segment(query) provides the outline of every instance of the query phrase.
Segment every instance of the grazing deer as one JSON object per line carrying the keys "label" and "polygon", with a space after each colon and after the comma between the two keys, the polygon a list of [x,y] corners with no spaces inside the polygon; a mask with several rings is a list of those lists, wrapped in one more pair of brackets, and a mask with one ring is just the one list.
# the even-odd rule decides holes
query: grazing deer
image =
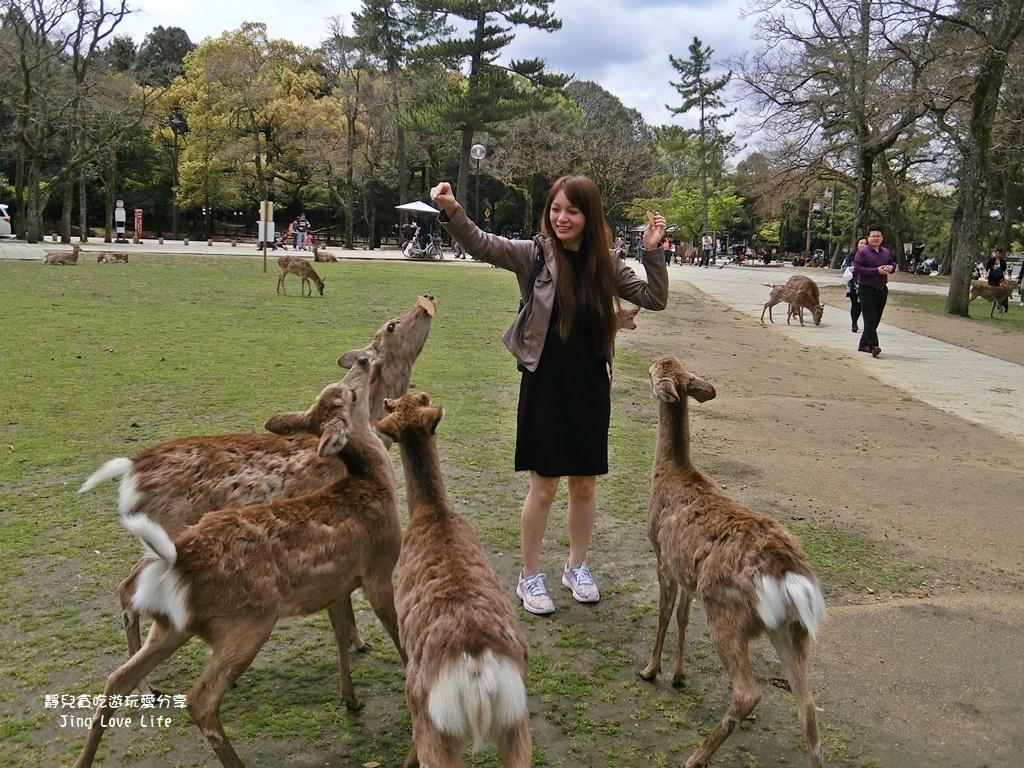
{"label": "grazing deer", "polygon": [[990,311],[990,317],[994,317],[995,310],[1004,302],[1012,298],[1013,292],[1017,286],[1013,283],[1009,281],[1004,281],[1005,285],[992,286],[982,283],[972,283],[971,286],[969,302],[979,297],[984,298],[992,303],[992,307]]}
{"label": "grazing deer", "polygon": [[807,680],[809,646],[827,613],[819,582],[798,542],[780,523],[729,498],[716,482],[691,462],[688,399],[704,402],[716,397],[713,385],[687,372],[677,358],[665,357],[655,360],[649,370],[654,395],[659,407],[658,431],[647,527],[656,557],[660,597],[657,634],[650,661],[639,676],[652,682],[661,670],[662,649],[678,591],[682,593],[677,615],[678,638],[672,684],[678,688],[684,684],[684,641],[692,598],[700,594],[714,646],[732,682],[732,698],[729,708],[697,751],[686,761],[686,768],[704,766],[733,730],[749,716],[762,698],[749,659],[749,642],[766,633],[776,650],[796,702],[812,768],[822,768],[822,748],[815,707]]}
{"label": "grazing deer", "polygon": [[77,264],[80,251],[80,244],[74,243],[71,252],[64,251],[52,252],[48,252],[44,257],[42,263],[54,265],[73,265]]}
{"label": "grazing deer", "polygon": [[[248,668],[281,617],[313,614],[349,598],[352,591],[361,586],[375,612],[400,650],[392,580],[401,542],[394,471],[387,451],[371,429],[367,388],[341,383],[326,386],[309,412],[294,414],[293,431],[319,430],[318,455],[346,462],[348,475],[311,494],[283,501],[211,512],[173,539],[161,525],[143,515],[123,519],[126,527],[142,541],[147,553],[129,578],[132,609],[152,617],[153,625],[141,650],[108,677],[103,702],[97,707],[86,742],[74,768],[90,767],[108,721],[120,702],[149,673],[195,635],[212,648],[211,656],[187,698],[188,711],[224,766],[239,768],[243,765],[223,729],[219,712],[223,697],[235,680]],[[350,710],[361,706],[352,688],[346,643],[339,643],[343,696]],[[339,635],[347,637],[349,628],[343,621]],[[315,426],[309,419],[312,413],[321,414]]]}
{"label": "grazing deer", "polygon": [[792,317],[798,317],[802,326],[804,325],[803,316],[803,309],[809,309],[816,325],[820,325],[823,314],[824,306],[820,299],[819,287],[812,279],[804,275],[794,275],[789,278],[786,285],[796,291],[797,296],[796,301],[790,303],[787,309],[787,325]]}
{"label": "grazing deer", "polygon": [[323,296],[324,280],[320,278],[307,260],[299,256],[282,256],[277,259],[281,270],[277,287],[278,294],[284,289],[284,279],[289,272],[301,278],[301,287],[302,295],[306,295],[307,286],[311,297],[312,293],[312,286],[310,282],[314,283],[318,289],[319,295]]}
{"label": "grazing deer", "polygon": [[772,290],[768,300],[763,306],[761,318],[762,324],[766,309],[770,320],[773,324],[772,307],[783,302],[788,303],[787,324],[794,317],[798,317],[803,325],[802,309],[810,309],[816,325],[820,324],[823,314],[824,306],[817,297],[817,288],[815,284],[813,291],[799,288],[789,283],[782,285],[771,285]]}
{"label": "grazing deer", "polygon": [[[306,495],[347,474],[346,466],[332,458],[325,459],[318,455],[319,442],[314,435],[249,433],[212,436],[186,436],[150,446],[131,459],[124,457],[109,460],[85,481],[78,493],[83,493],[108,480],[121,476],[119,510],[122,517],[147,516],[174,537],[210,511]],[[414,306],[383,324],[367,347],[347,352],[338,359],[339,366],[350,369],[343,382],[368,386],[372,421],[384,417],[384,399],[403,396],[409,387],[412,367],[426,343],[436,305],[432,295],[420,296]],[[139,617],[130,605],[129,578],[118,587],[129,657],[141,648]],[[362,653],[372,648],[358,636],[350,600],[328,610],[338,643],[348,645],[349,638],[338,634],[342,619],[334,612],[345,610],[353,646]],[[290,424],[273,416],[264,426],[276,433]],[[141,692],[150,693],[149,685],[142,681]]]}
{"label": "grazing deer", "polygon": [[475,752],[489,736],[496,744],[505,768],[528,768],[531,763],[531,740],[525,683],[529,650],[514,609],[480,544],[475,528],[448,505],[438,457],[436,430],[444,409],[431,407],[430,397],[423,393],[384,402],[387,415],[375,427],[399,443],[410,515],[399,560],[396,605],[400,638],[407,655],[406,698],[412,721],[412,745],[405,768],[460,766],[462,748],[471,737]]}

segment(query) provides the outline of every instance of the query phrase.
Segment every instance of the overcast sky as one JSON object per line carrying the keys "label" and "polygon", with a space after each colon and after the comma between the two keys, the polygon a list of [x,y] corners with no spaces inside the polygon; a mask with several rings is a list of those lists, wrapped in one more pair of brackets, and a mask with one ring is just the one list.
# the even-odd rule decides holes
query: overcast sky
{"label": "overcast sky", "polygon": [[[521,31],[508,51],[512,58],[544,58],[550,70],[575,75],[577,79],[595,81],[630,107],[640,111],[649,125],[678,124],[693,127],[693,118],[674,117],[665,106],[681,102],[670,81],[678,78],[667,57],[670,53],[685,60],[694,35],[713,50],[716,63],[749,47],[752,21],[741,19],[742,0],[554,0],[550,10],[564,25],[556,32]],[[240,27],[245,21],[265,22],[270,38],[281,38],[314,48],[327,37],[327,19],[338,15],[350,30],[352,13],[361,10],[361,0],[214,0],[133,0],[135,10],[118,28],[118,33],[129,35],[138,45],[155,26],[183,28],[194,44]]]}

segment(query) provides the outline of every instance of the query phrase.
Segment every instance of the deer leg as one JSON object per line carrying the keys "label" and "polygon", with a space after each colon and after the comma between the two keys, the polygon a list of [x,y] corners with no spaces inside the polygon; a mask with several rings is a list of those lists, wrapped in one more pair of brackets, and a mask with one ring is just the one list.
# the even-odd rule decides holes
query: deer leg
{"label": "deer leg", "polygon": [[678,631],[676,655],[672,681],[672,685],[677,688],[682,687],[685,681],[685,668],[684,649],[685,637],[688,624],[690,608],[692,604],[693,594],[690,590],[683,589],[677,612],[677,627]]}
{"label": "deer leg", "polygon": [[346,706],[349,710],[357,710],[363,707],[355,692],[351,677],[350,661],[348,648],[350,639],[354,626],[354,614],[351,606],[350,595],[328,606],[328,613],[336,640],[339,662],[341,694]]}
{"label": "deer leg", "polygon": [[[143,560],[136,564],[129,575],[118,586],[119,599],[122,607],[122,623],[125,633],[129,659],[138,653],[142,646],[141,639],[141,616],[131,608],[131,600],[134,594],[135,583],[146,561]],[[144,676],[137,687],[140,694],[159,693],[151,688]]]}
{"label": "deer leg", "polygon": [[531,767],[532,751],[532,740],[529,728],[528,714],[521,719],[507,728],[498,736],[497,743],[498,750],[502,761],[502,765],[506,768],[527,768]]}
{"label": "deer leg", "polygon": [[192,633],[173,630],[155,621],[143,647],[108,677],[104,690],[105,702],[95,710],[87,740],[79,757],[74,764],[74,768],[87,768],[91,765],[108,720],[116,709],[107,703],[113,695],[126,695],[136,688],[149,672],[161,663],[192,637]]}
{"label": "deer leg", "polygon": [[394,644],[400,655],[403,665],[407,665],[408,660],[399,638],[397,616],[394,601],[394,590],[391,578],[393,568],[381,573],[381,578],[369,578],[364,580],[362,588],[374,612],[392,639]]}
{"label": "deer leg", "polygon": [[[462,739],[439,732],[432,722],[428,722],[419,729],[419,738],[415,745],[419,765],[431,768],[435,766],[447,768],[460,768],[463,764],[461,755],[462,747]],[[423,717],[430,719],[424,706]],[[407,762],[405,768],[411,768]]]}
{"label": "deer leg", "polygon": [[734,612],[708,603],[705,598],[705,608],[712,641],[729,676],[732,686],[732,697],[730,705],[722,719],[716,724],[711,733],[704,742],[685,764],[685,768],[696,768],[706,766],[709,760],[740,723],[750,715],[759,703],[761,695],[750,665],[748,642],[743,633],[742,625],[735,623],[728,614]]}
{"label": "deer leg", "polygon": [[[332,606],[328,607],[328,616],[337,607],[341,607],[346,609],[350,628],[350,634],[349,638],[346,642],[350,641],[355,650],[360,653],[366,653],[372,650],[372,645],[362,639],[358,631],[352,606],[351,599],[351,594],[347,598],[342,600]],[[331,616],[332,627],[335,622],[335,618]]]}
{"label": "deer leg", "polygon": [[189,694],[187,705],[190,714],[225,768],[245,768],[223,730],[219,710],[224,694],[234,682],[249,666],[270,635],[276,622],[276,618],[273,613],[241,620],[235,618],[223,620],[213,626],[208,640],[213,649],[212,656]]}
{"label": "deer leg", "polygon": [[823,754],[816,708],[808,683],[807,672],[809,652],[809,635],[803,627],[792,628],[788,623],[770,632],[769,637],[779,656],[782,668],[789,683],[798,707],[798,718],[808,746],[810,764],[811,768],[823,768]]}
{"label": "deer leg", "polygon": [[654,646],[650,660],[646,668],[638,674],[643,680],[653,681],[661,670],[661,664],[663,648],[667,628],[674,606],[678,589],[678,583],[669,575],[664,573],[660,567],[658,571],[659,589],[659,608],[657,633]]}

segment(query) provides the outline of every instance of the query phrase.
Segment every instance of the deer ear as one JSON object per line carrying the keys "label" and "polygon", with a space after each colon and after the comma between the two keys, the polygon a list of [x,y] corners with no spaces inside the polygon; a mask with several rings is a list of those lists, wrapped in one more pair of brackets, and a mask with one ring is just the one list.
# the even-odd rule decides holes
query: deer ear
{"label": "deer ear", "polygon": [[713,385],[706,381],[696,376],[691,375],[686,384],[687,394],[699,402],[706,402],[716,397],[716,391]]}
{"label": "deer ear", "polygon": [[321,436],[318,448],[318,455],[322,458],[334,455],[338,455],[347,443],[347,431],[344,429],[343,422],[339,420],[332,423],[329,428],[325,430]]}
{"label": "deer ear", "polygon": [[351,350],[341,355],[337,360],[337,366],[348,369],[353,367],[357,362],[360,355],[365,353],[365,350]]}
{"label": "deer ear", "polygon": [[679,402],[680,397],[676,389],[675,383],[672,379],[664,378],[652,382],[653,393],[655,398],[666,402],[673,403]]}
{"label": "deer ear", "polygon": [[264,427],[270,432],[281,435],[289,435],[297,433],[310,433],[308,414],[307,412],[290,412],[273,416],[266,420]]}

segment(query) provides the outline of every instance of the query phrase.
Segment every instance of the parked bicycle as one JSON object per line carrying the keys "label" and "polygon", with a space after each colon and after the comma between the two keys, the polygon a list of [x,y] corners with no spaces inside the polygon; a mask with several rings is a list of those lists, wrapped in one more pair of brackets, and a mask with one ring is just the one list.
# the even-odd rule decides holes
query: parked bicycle
{"label": "parked bicycle", "polygon": [[422,248],[417,240],[413,239],[406,242],[403,247],[403,253],[406,258],[414,259],[433,260],[442,260],[444,257],[441,241],[441,237],[439,233],[433,233],[430,237],[430,241],[425,248]]}

